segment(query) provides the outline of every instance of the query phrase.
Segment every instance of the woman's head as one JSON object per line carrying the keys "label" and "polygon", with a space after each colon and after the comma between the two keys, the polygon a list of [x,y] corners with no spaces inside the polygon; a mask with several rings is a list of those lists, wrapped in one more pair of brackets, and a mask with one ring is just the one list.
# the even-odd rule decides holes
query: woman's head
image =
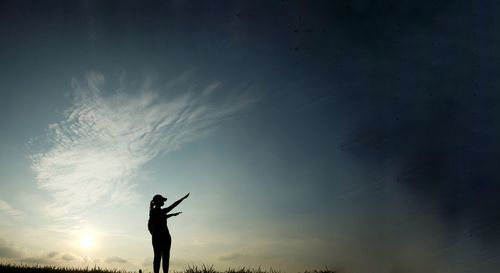
{"label": "woman's head", "polygon": [[164,205],[164,202],[168,199],[159,194],[158,194],[154,196],[151,202],[151,209],[154,206],[160,207]]}

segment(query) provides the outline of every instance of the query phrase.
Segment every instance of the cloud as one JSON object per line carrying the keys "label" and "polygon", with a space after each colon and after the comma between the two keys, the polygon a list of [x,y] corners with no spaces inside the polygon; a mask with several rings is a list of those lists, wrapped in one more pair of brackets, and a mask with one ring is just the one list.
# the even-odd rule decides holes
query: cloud
{"label": "cloud", "polygon": [[20,219],[18,218],[23,218],[25,215],[25,213],[21,211],[14,208],[8,203],[6,201],[0,200],[0,214],[6,215],[10,217]]}
{"label": "cloud", "polygon": [[57,251],[53,251],[49,253],[46,255],[48,258],[53,258],[59,255],[60,253]]}
{"label": "cloud", "polygon": [[240,258],[241,256],[241,254],[237,253],[233,252],[235,253],[231,253],[219,256],[219,260],[226,261],[234,260]]}
{"label": "cloud", "polygon": [[117,256],[112,256],[114,257],[109,257],[104,261],[107,263],[127,263],[127,260],[124,259]]}
{"label": "cloud", "polygon": [[131,182],[142,166],[157,156],[177,150],[186,144],[200,139],[210,134],[220,122],[248,106],[253,100],[241,97],[220,103],[214,103],[214,90],[221,88],[219,83],[208,84],[204,87],[191,86],[186,88],[190,90],[168,100],[161,99],[157,92],[153,91],[149,82],[132,92],[125,93],[127,86],[122,86],[113,92],[105,92],[105,78],[99,73],[89,73],[83,85],[74,79],[75,98],[72,106],[64,112],[64,120],[49,125],[45,139],[47,148],[36,150],[38,146],[31,140],[29,144],[32,148],[30,156],[38,187],[51,193],[55,201],[47,209],[50,214],[61,217],[79,214],[91,205],[115,203],[131,203],[141,195],[136,190],[137,183]]}
{"label": "cloud", "polygon": [[0,239],[0,257],[7,258],[19,258],[23,256],[24,254],[22,250],[11,244],[10,244],[5,240],[1,238]]}
{"label": "cloud", "polygon": [[43,256],[33,257],[26,257],[26,258],[19,260],[24,263],[39,264],[46,264],[44,265],[53,264],[59,264],[61,260],[64,262],[72,262],[80,260],[79,256],[76,255],[71,253],[67,253],[63,254],[57,251],[52,251]]}
{"label": "cloud", "polygon": [[77,257],[74,255],[70,253],[68,253],[64,254],[61,258],[62,260],[67,261],[71,261],[76,260]]}
{"label": "cloud", "polygon": [[54,264],[54,261],[45,257],[28,257],[21,260],[23,263],[38,264],[46,264],[44,265],[50,264]]}

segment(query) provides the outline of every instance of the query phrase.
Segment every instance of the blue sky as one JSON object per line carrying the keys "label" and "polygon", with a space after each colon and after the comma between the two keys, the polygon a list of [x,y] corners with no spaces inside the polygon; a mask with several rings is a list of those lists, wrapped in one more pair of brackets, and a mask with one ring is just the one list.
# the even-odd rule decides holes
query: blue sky
{"label": "blue sky", "polygon": [[181,270],[190,264],[212,264],[218,269],[241,266],[295,272],[326,267],[347,272],[491,272],[498,267],[498,176],[495,163],[499,157],[496,85],[498,41],[495,29],[497,7],[454,1],[365,1],[300,3],[295,1],[267,2],[201,2],[175,1],[142,3],[138,1],[2,2],[0,21],[0,104],[0,262],[51,264],[151,270],[152,248],[146,225],[150,200],[157,192],[166,196],[170,204],[188,192],[192,195],[176,209],[184,213],[168,221],[173,238],[172,269]]}

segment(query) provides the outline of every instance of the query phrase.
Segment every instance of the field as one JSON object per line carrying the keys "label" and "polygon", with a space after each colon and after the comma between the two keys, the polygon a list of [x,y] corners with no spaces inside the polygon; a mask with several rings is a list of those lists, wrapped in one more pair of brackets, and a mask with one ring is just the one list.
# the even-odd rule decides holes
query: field
{"label": "field", "polygon": [[[0,272],[3,273],[137,273],[139,272],[104,269],[98,267],[80,268],[59,267],[53,266],[32,266],[20,265],[0,264]],[[211,266],[204,266],[199,267],[195,266],[190,266],[183,271],[179,272],[171,272],[174,273],[282,273],[281,271],[277,270],[264,271],[259,268],[257,269],[251,269],[243,267],[236,269],[229,269],[225,271],[217,271]],[[302,273],[336,273],[338,272],[327,269],[306,271]],[[142,273],[149,273],[149,271],[145,271]]]}

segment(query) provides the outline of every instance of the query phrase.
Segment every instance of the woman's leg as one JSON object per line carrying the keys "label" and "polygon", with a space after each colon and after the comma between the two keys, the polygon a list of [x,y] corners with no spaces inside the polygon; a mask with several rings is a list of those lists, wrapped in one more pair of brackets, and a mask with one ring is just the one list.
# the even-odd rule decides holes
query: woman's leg
{"label": "woman's leg", "polygon": [[171,244],[171,240],[169,237],[168,239],[165,243],[164,248],[162,252],[163,264],[163,273],[168,273],[169,267],[170,252]]}
{"label": "woman's leg", "polygon": [[153,242],[153,248],[154,252],[153,267],[154,273],[159,273],[160,269],[160,264],[161,256],[162,252],[160,247],[158,245],[158,241],[157,243],[154,239]]}

